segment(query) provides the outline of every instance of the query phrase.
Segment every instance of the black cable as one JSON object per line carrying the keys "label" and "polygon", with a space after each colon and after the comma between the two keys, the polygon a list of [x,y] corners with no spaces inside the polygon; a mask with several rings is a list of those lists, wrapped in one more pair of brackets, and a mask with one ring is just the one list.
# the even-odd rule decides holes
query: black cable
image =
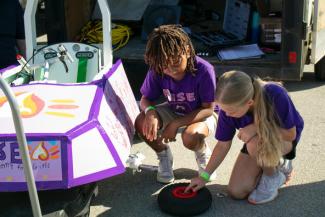
{"label": "black cable", "polygon": [[44,49],[42,48],[37,51],[33,53],[33,54],[26,62],[22,67],[22,68],[18,73],[18,74],[22,72],[22,71],[27,65],[31,60],[33,58],[37,55],[35,54],[38,54],[40,50]]}
{"label": "black cable", "polygon": [[33,81],[34,79],[34,74],[31,74],[24,72],[23,71],[27,65],[36,55],[37,54],[46,47],[43,47],[39,49],[38,50],[34,49],[33,55],[30,57],[22,67],[20,71],[17,73],[16,78],[16,80],[19,76],[21,74],[30,76]]}

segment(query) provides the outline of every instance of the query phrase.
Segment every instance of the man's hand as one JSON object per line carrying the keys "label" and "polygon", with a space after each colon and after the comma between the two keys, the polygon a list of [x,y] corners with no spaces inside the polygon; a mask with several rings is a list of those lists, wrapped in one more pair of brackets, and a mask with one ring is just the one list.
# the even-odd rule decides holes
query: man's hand
{"label": "man's hand", "polygon": [[239,129],[239,133],[237,135],[238,138],[245,143],[249,142],[251,138],[253,138],[257,133],[257,129],[255,124],[251,124],[249,125],[245,126],[247,127],[241,128]]}
{"label": "man's hand", "polygon": [[147,140],[151,141],[151,142],[157,139],[158,126],[159,122],[159,118],[157,112],[154,110],[149,110],[145,115],[145,120],[143,126],[143,133]]}
{"label": "man's hand", "polygon": [[161,139],[162,139],[164,143],[173,142],[171,141],[176,141],[176,137],[178,128],[177,124],[173,121],[171,122],[166,126],[161,135]]}

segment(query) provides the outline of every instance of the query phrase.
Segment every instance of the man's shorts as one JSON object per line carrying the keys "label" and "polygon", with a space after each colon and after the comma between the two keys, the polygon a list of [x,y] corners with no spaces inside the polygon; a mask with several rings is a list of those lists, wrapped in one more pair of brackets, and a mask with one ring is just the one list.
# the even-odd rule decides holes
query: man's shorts
{"label": "man's shorts", "polygon": [[[159,115],[162,122],[162,128],[159,130],[163,130],[169,123],[177,118],[182,117],[182,116],[175,113],[170,109],[168,103],[166,102],[156,106],[156,110]],[[201,122],[205,123],[208,128],[209,132],[209,135],[213,135],[214,136],[216,130],[217,124],[217,115],[216,113],[212,113],[214,114],[204,120]],[[186,126],[182,127],[181,127],[178,132],[183,132],[186,127]]]}

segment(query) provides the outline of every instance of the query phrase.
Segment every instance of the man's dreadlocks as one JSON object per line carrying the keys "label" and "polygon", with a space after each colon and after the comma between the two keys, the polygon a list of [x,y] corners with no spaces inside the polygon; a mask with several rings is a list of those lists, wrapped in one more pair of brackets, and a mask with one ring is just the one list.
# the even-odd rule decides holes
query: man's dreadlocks
{"label": "man's dreadlocks", "polygon": [[148,40],[145,53],[145,61],[149,66],[153,70],[160,75],[163,75],[163,69],[170,64],[169,60],[174,60],[180,57],[180,56],[189,52],[190,57],[187,62],[186,70],[194,74],[196,70],[194,65],[195,59],[195,52],[191,40],[187,34],[180,25],[161,25],[153,30],[150,34]]}

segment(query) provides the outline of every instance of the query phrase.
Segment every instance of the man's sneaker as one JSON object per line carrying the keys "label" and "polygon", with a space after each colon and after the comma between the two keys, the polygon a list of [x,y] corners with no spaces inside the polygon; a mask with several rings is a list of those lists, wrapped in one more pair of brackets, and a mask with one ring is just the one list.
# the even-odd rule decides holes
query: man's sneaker
{"label": "man's sneaker", "polygon": [[257,186],[250,194],[248,198],[248,201],[253,204],[261,204],[269,202],[275,199],[278,194],[278,189],[285,183],[286,177],[281,171],[277,170],[276,171],[272,176],[268,176],[263,173]]}
{"label": "man's sneaker", "polygon": [[[203,148],[200,150],[195,152],[196,161],[198,166],[198,174],[200,174],[205,171],[205,169],[208,163],[212,153],[208,145],[205,143]],[[210,175],[210,181],[215,180],[216,178],[216,171]]]}
{"label": "man's sneaker", "polygon": [[158,158],[159,162],[158,170],[157,175],[157,181],[164,184],[169,183],[174,181],[173,166],[173,157],[170,149],[168,145],[167,148],[167,149],[161,152],[157,153]]}
{"label": "man's sneaker", "polygon": [[278,168],[286,177],[286,183],[284,184],[287,184],[290,180],[292,178],[293,168],[292,164],[292,160],[285,159],[281,159],[280,164]]}

